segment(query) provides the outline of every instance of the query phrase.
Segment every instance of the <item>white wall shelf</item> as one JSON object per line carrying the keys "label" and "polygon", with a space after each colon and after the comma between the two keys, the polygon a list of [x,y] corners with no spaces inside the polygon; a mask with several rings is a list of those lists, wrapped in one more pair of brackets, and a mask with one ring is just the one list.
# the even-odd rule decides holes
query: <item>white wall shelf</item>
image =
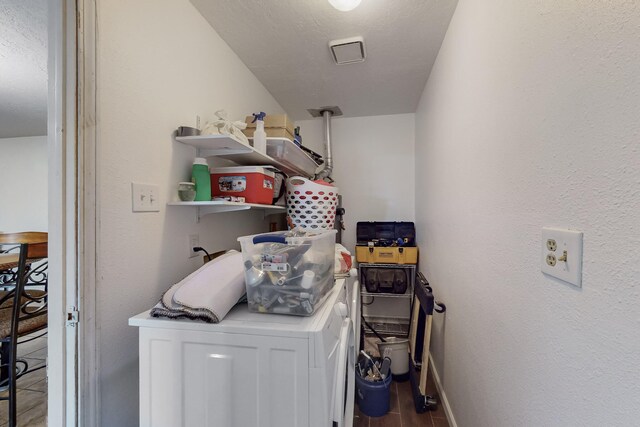
{"label": "white wall shelf", "polygon": [[[311,178],[308,167],[298,166],[289,162],[284,162],[257,151],[253,147],[246,145],[231,135],[199,135],[197,136],[176,137],[177,141],[197,148],[199,157],[209,157],[214,156],[224,158],[232,161],[240,165],[272,165],[280,170],[290,176],[296,175]],[[278,138],[267,138],[271,140],[289,141],[290,145],[301,151],[304,156],[309,157],[290,141],[286,139]],[[314,161],[309,158],[309,161]]]}
{"label": "white wall shelf", "polygon": [[247,210],[252,209],[264,210],[264,216],[281,213],[285,212],[285,207],[281,206],[246,203],[231,202],[225,201],[194,201],[192,202],[171,202],[167,204],[170,206],[193,206],[197,207],[198,215],[198,220],[203,216],[211,214],[226,212]]}

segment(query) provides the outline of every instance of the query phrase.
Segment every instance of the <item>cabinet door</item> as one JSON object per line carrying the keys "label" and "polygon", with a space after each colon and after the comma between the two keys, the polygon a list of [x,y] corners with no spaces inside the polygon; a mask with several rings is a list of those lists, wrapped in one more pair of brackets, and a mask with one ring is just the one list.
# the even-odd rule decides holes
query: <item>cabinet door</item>
{"label": "cabinet door", "polygon": [[206,426],[270,427],[308,426],[308,341],[304,339],[216,333],[140,328],[140,426],[158,427],[169,426],[201,427]]}

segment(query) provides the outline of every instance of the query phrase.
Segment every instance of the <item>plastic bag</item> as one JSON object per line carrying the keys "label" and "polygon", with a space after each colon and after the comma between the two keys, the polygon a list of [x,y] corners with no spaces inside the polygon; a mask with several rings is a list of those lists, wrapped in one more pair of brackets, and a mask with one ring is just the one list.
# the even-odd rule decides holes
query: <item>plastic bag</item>
{"label": "plastic bag", "polygon": [[250,146],[249,141],[242,131],[247,127],[246,123],[243,121],[229,121],[226,110],[219,110],[214,113],[219,119],[211,123],[207,122],[202,130],[201,134],[204,135],[218,134],[227,135],[231,135],[247,146]]}

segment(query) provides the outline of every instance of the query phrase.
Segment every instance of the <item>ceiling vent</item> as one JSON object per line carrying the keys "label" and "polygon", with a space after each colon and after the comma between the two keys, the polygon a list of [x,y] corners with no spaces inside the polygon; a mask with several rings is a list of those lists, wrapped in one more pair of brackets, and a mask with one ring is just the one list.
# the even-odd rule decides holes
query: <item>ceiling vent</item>
{"label": "ceiling vent", "polygon": [[362,37],[358,36],[359,37],[354,37],[330,41],[329,46],[331,50],[334,61],[338,64],[346,64],[362,62],[365,60],[366,56],[364,41]]}

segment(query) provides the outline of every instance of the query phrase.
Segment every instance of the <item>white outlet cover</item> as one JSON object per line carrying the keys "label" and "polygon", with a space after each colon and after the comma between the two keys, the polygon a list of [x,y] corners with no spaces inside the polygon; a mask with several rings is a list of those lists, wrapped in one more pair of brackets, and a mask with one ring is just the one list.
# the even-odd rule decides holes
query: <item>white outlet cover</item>
{"label": "white outlet cover", "polygon": [[[545,274],[559,279],[581,288],[582,282],[583,233],[579,231],[547,227],[543,227],[542,232],[541,271]],[[563,255],[564,251],[567,251],[567,262],[557,260],[555,266],[550,266],[546,261],[548,254],[552,254],[559,260]],[[547,241],[551,239],[555,240],[558,248],[554,251],[550,251],[547,247]]]}
{"label": "white outlet cover", "polygon": [[193,258],[198,256],[198,252],[193,251],[193,247],[197,247],[200,246],[199,241],[199,235],[195,234],[193,234],[188,236],[189,244],[189,248],[188,246],[189,252],[189,258]]}

